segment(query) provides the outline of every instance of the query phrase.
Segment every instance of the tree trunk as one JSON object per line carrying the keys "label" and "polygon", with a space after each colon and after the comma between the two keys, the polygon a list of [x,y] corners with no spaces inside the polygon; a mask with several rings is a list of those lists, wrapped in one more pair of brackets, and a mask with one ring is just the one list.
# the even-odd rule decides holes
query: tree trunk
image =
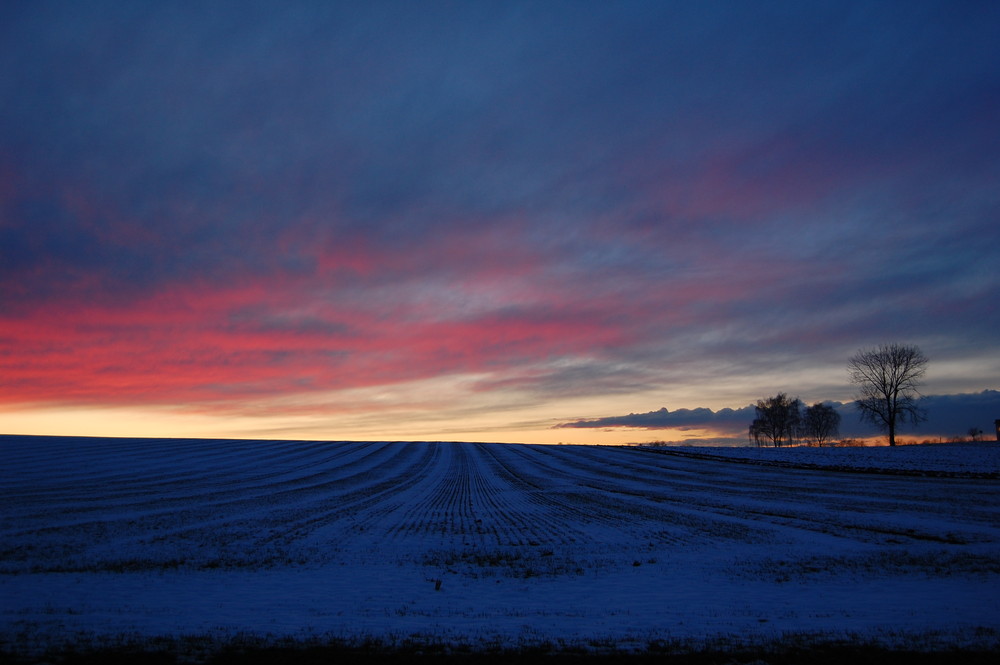
{"label": "tree trunk", "polygon": [[895,423],[894,419],[890,421],[888,429],[889,439],[889,446],[896,446],[895,437]]}

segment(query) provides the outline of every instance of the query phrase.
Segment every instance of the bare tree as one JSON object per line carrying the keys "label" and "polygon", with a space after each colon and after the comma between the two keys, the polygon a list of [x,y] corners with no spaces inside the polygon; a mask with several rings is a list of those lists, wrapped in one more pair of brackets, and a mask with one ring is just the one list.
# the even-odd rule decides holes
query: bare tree
{"label": "bare tree", "polygon": [[780,393],[774,397],[758,400],[755,408],[757,417],[750,426],[750,437],[756,441],[758,446],[769,440],[773,446],[778,447],[785,443],[792,444],[797,435],[801,421],[801,401],[797,399],[790,399],[785,393]]}
{"label": "bare tree", "polygon": [[917,346],[890,344],[871,349],[861,350],[849,360],[848,368],[852,382],[858,386],[859,392],[855,403],[860,412],[861,420],[869,422],[888,433],[890,447],[896,445],[895,438],[897,424],[908,422],[915,425],[926,419],[925,411],[918,405],[919,393],[917,388],[926,370],[928,360]]}
{"label": "bare tree", "polygon": [[821,446],[831,441],[839,435],[840,414],[831,406],[821,403],[816,403],[805,409],[802,425],[803,435]]}

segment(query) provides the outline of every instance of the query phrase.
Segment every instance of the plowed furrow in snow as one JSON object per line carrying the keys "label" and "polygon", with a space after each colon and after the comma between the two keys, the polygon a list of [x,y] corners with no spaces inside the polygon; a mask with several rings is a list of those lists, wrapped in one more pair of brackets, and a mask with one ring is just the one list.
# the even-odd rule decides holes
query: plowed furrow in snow
{"label": "plowed furrow in snow", "polygon": [[[223,470],[206,479],[184,477],[157,481],[145,484],[130,483],[126,486],[94,492],[83,501],[66,492],[54,493],[44,501],[34,502],[31,497],[23,495],[16,498],[18,507],[33,508],[34,512],[21,515],[27,519],[38,519],[49,524],[85,520],[87,516],[126,511],[134,515],[141,513],[156,514],[194,503],[219,510],[227,503],[265,495],[275,496],[284,489],[306,486],[316,478],[329,477],[329,468],[340,459],[339,454],[335,459],[328,456],[266,466],[269,472],[261,473],[259,469],[252,475],[241,476],[229,470]],[[318,473],[316,469],[325,467],[324,471]]]}
{"label": "plowed furrow in snow", "polygon": [[[151,550],[166,542],[187,543],[196,548],[201,539],[233,549],[237,543],[266,543],[280,539],[287,541],[290,534],[307,532],[311,526],[331,519],[331,515],[348,513],[379,501],[378,495],[392,490],[398,483],[391,471],[396,470],[400,476],[405,475],[415,450],[406,446],[382,445],[393,457],[382,456],[362,472],[326,482],[311,481],[307,489],[272,493],[266,485],[249,488],[236,485],[226,493],[227,500],[205,506],[206,497],[195,492],[170,501],[118,506],[84,521],[65,523],[66,517],[60,516],[54,525],[43,517],[31,520],[13,520],[5,530],[4,541],[12,551],[23,550],[22,544],[32,541],[45,552],[54,553],[51,544],[67,541],[85,544],[81,551],[108,552],[114,557],[113,543],[125,541],[147,545]],[[329,506],[333,502],[334,510],[317,511],[309,509],[317,504]],[[272,532],[265,530],[262,539],[261,528],[274,525]],[[335,467],[326,471],[327,478],[338,471]]]}
{"label": "plowed furrow in snow", "polygon": [[[666,473],[662,482],[656,483],[621,471],[628,466],[615,463],[626,449],[605,452],[603,456],[595,458],[591,449],[573,450],[538,447],[531,451],[546,458],[545,469],[554,475],[564,475],[579,478],[581,491],[576,497],[579,505],[589,505],[591,509],[615,512],[623,519],[630,522],[630,529],[644,538],[661,542],[707,542],[719,539],[760,541],[779,537],[778,531],[786,531],[790,523],[769,523],[741,505],[723,499],[729,492],[726,484],[712,478],[709,472],[702,484],[694,484],[686,477],[679,482]],[[817,530],[827,535],[832,532],[827,524]],[[800,527],[806,526],[808,522],[802,521]]]}
{"label": "plowed furrow in snow", "polygon": [[565,491],[567,484],[553,485],[551,478],[547,480],[538,472],[524,456],[511,453],[512,447],[501,444],[483,446],[486,463],[496,477],[511,488],[505,497],[506,510],[514,509],[519,516],[518,523],[529,525],[532,539],[538,542],[562,544],[590,540],[594,533],[585,527],[585,522],[577,521],[580,516],[575,508],[568,506],[566,499],[556,496],[557,491]]}
{"label": "plowed furrow in snow", "polygon": [[607,538],[625,527],[626,516],[590,489],[580,483],[578,478],[564,468],[551,464],[540,451],[546,446],[517,446],[502,451],[509,454],[507,466],[523,477],[536,488],[529,493],[529,501],[537,504],[545,513],[550,513],[563,523],[586,525],[585,533],[590,536],[603,531],[598,537]]}
{"label": "plowed furrow in snow", "polygon": [[[285,479],[271,483],[256,479],[252,482],[222,473],[211,489],[179,480],[168,493],[131,488],[127,494],[121,493],[113,500],[101,498],[90,505],[81,506],[70,496],[48,503],[43,511],[34,510],[20,516],[18,521],[23,524],[42,523],[48,530],[58,528],[91,530],[98,524],[112,524],[116,519],[126,521],[131,528],[138,528],[137,521],[155,524],[172,519],[174,513],[185,521],[201,517],[206,520],[249,509],[306,501],[311,497],[327,498],[334,492],[377,481],[383,472],[394,467],[393,457],[398,458],[401,450],[389,444],[380,444],[373,447],[364,446],[358,449],[368,451],[345,464],[332,464],[318,472],[314,467],[300,468],[299,472],[274,469],[271,475],[289,474]],[[84,496],[95,496],[83,488]],[[15,497],[11,500],[16,504],[23,500]]]}
{"label": "plowed furrow in snow", "polygon": [[271,524],[270,534],[266,540],[303,538],[321,527],[336,525],[342,530],[359,526],[363,529],[366,523],[370,523],[381,513],[390,510],[390,505],[403,496],[433,467],[440,452],[437,444],[395,444],[394,448],[404,453],[393,457],[393,464],[385,464],[378,468],[379,473],[368,474],[367,479],[374,482],[355,487],[346,492],[333,493],[329,491],[321,491],[312,503],[292,509],[291,516],[279,515],[268,517]]}
{"label": "plowed furrow in snow", "polygon": [[[54,486],[48,481],[40,481],[32,487],[10,492],[12,506],[24,505],[36,508],[51,505],[61,514],[104,510],[108,507],[120,509],[135,501],[134,508],[147,504],[163,507],[173,498],[190,501],[196,493],[202,502],[216,501],[223,497],[244,494],[255,486],[262,491],[274,493],[286,486],[306,485],[310,479],[327,475],[331,466],[339,465],[340,469],[350,468],[341,461],[345,455],[356,455],[366,449],[372,452],[384,448],[386,444],[340,445],[337,450],[310,447],[309,456],[301,456],[297,444],[289,444],[286,448],[288,454],[282,459],[270,459],[266,464],[256,461],[256,451],[240,447],[229,449],[220,468],[204,470],[201,459],[182,461],[188,466],[175,472],[169,468],[155,474],[130,473],[119,478],[100,475],[103,465],[120,463],[112,460],[96,460],[77,469],[75,476],[67,477],[63,486]],[[90,477],[96,473],[100,480]]]}
{"label": "plowed furrow in snow", "polygon": [[[685,467],[697,466],[705,479],[697,485],[686,478],[679,481],[667,473],[658,487],[647,482],[630,482],[629,474],[619,472],[628,465],[616,464],[629,449],[621,449],[619,454],[597,457],[594,450],[588,449],[578,458],[564,458],[567,464],[583,477],[594,478],[596,463],[606,461],[609,469],[607,481],[585,483],[608,496],[618,495],[623,502],[673,504],[672,514],[681,511],[693,518],[702,513],[708,535],[720,532],[721,520],[727,520],[735,527],[751,528],[757,531],[768,528],[784,537],[791,531],[801,531],[804,539],[809,532],[855,539],[860,537],[880,543],[888,536],[943,542],[963,537],[974,541],[983,538],[983,534],[935,534],[942,507],[951,503],[914,496],[911,483],[890,477],[874,479],[864,476],[816,471],[791,475],[784,470],[755,470],[737,465],[713,464],[703,460],[691,460],[691,464],[669,465]],[[915,524],[912,517],[907,528],[899,528],[892,523],[900,510],[917,515],[928,515],[925,525]],[[829,510],[816,511],[817,503],[836,508],[841,519],[831,523]],[[549,449],[544,452],[557,456],[564,455],[564,451]],[[738,536],[742,529],[737,528],[732,532]],[[988,512],[981,515],[988,520]]]}
{"label": "plowed furrow in snow", "polygon": [[[434,449],[427,447],[419,457],[419,446],[392,446],[395,453],[393,464],[384,464],[381,469],[395,468],[395,474],[379,474],[377,481],[336,497],[323,492],[324,510],[307,509],[301,504],[290,508],[280,504],[263,511],[246,501],[229,512],[210,518],[200,517],[166,521],[167,529],[156,532],[145,530],[141,541],[148,544],[150,562],[164,561],[166,565],[176,565],[177,560],[198,567],[253,567],[321,561],[340,548],[350,531],[365,520],[364,513],[370,506],[381,506],[398,491],[405,491],[407,483],[433,465]],[[110,550],[99,544],[93,548],[96,557]],[[107,555],[113,563],[113,552]]]}
{"label": "plowed furrow in snow", "polygon": [[[9,473],[0,482],[0,572],[128,571],[139,568],[317,566],[336,560],[357,562],[375,554],[388,560],[418,560],[437,574],[502,575],[560,574],[637,556],[639,552],[658,550],[662,557],[679,547],[712,548],[724,542],[817,548],[817,544],[867,548],[913,545],[991,547],[1000,540],[1000,483],[991,480],[906,478],[772,467],[661,455],[624,448],[429,443],[305,444],[299,442],[50,440],[44,445],[12,437],[0,437]],[[55,472],[45,477],[47,463]]]}
{"label": "plowed furrow in snow", "polygon": [[532,492],[525,492],[523,483],[512,481],[506,474],[506,469],[498,464],[494,452],[498,444],[478,444],[472,450],[472,472],[470,477],[477,496],[477,529],[492,534],[491,542],[498,545],[523,546],[533,543],[557,545],[563,545],[581,537],[583,533],[572,524],[562,523],[537,510],[535,503],[529,500]]}

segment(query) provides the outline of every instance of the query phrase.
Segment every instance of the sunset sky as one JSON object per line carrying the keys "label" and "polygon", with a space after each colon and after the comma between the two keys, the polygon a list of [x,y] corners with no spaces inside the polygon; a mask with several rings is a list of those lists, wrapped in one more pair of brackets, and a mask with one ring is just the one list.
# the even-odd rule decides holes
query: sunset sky
{"label": "sunset sky", "polygon": [[[0,9],[0,433],[341,439],[422,439],[583,443],[744,436],[747,421],[715,417],[781,391],[813,401],[852,399],[845,363],[856,350],[890,341],[918,345],[931,360],[923,392],[959,406],[1000,387],[1000,3],[992,2],[836,2],[5,2]],[[662,429],[618,427],[624,415],[697,408]]]}

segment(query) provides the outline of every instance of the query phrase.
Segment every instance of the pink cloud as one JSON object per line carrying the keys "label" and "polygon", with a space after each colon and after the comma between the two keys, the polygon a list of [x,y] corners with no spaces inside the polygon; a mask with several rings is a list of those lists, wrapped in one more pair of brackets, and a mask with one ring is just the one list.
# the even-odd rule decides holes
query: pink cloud
{"label": "pink cloud", "polygon": [[[318,390],[356,388],[466,372],[480,372],[621,343],[627,332],[585,308],[556,306],[531,308],[504,313],[505,303],[465,316],[432,316],[409,307],[387,307],[383,301],[324,304],[315,300],[315,291],[322,287],[322,274],[315,280],[293,277],[244,282],[237,286],[223,287],[195,284],[163,289],[147,297],[121,304],[50,302],[4,320],[0,348],[0,364],[7,387],[0,396],[5,403],[183,403],[232,399],[263,394],[277,395]],[[479,283],[496,277],[498,266],[486,266]]]}

